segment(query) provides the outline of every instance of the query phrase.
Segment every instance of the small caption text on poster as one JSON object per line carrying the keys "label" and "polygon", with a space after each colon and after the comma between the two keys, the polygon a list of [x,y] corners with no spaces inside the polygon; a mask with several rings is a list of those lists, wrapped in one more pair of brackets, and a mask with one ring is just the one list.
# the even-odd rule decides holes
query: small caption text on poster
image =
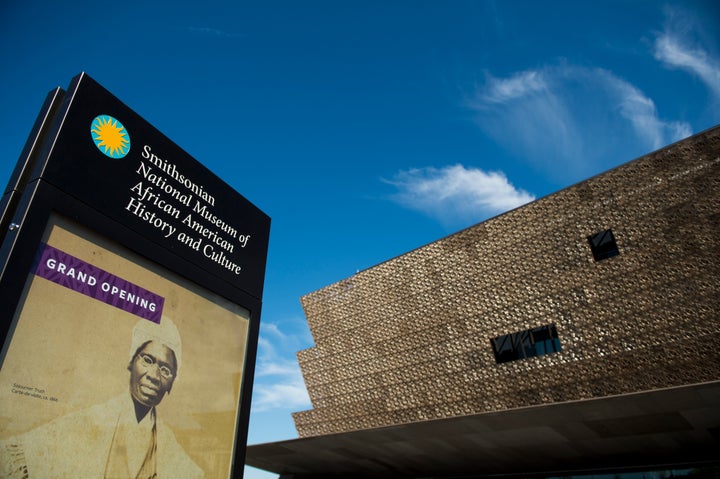
{"label": "small caption text on poster", "polygon": [[35,387],[22,385],[17,383],[13,383],[11,391],[15,394],[31,397],[38,399],[54,402],[58,402],[58,400],[55,396],[50,396],[47,394],[45,389],[40,389]]}

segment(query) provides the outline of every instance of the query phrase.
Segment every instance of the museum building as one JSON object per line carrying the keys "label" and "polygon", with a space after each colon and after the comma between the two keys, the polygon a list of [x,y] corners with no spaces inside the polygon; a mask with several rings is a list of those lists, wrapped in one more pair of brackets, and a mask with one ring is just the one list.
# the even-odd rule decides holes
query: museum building
{"label": "museum building", "polygon": [[586,473],[683,468],[716,468],[720,459],[720,317],[720,125],[555,193],[387,261],[300,298],[316,345],[297,354],[313,409],[292,414],[300,439],[248,447],[246,464],[281,474],[282,478],[306,479],[323,477],[404,478],[545,477]]}

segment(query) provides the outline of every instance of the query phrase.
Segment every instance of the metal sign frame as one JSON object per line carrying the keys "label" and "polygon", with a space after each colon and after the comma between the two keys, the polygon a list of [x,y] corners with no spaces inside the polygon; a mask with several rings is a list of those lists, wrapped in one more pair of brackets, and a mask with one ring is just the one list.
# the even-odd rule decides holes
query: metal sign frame
{"label": "metal sign frame", "polygon": [[[43,360],[49,371],[64,371],[53,362],[77,346],[69,335],[55,348],[28,353],[36,338],[26,332],[50,323],[51,314],[59,311],[57,304],[102,311],[104,324],[117,324],[118,330],[100,326],[90,335],[91,351],[107,348],[109,356],[128,354],[130,323],[164,322],[164,318],[142,319],[134,308],[116,304],[127,294],[107,281],[80,281],[74,268],[54,272],[57,280],[40,275],[39,258],[49,238],[56,243],[58,230],[71,252],[60,252],[88,271],[104,271],[116,281],[135,282],[141,291],[156,289],[165,294],[165,311],[172,311],[182,337],[182,328],[193,333],[183,339],[183,362],[171,394],[160,402],[181,403],[189,409],[175,413],[175,424],[196,420],[190,427],[204,431],[204,436],[174,431],[181,446],[196,451],[188,455],[211,477],[242,477],[269,235],[270,219],[84,73],[75,78],[66,92],[58,88],[49,94],[2,199],[0,229],[0,335],[3,340],[0,376],[0,405],[24,404],[18,411],[40,407],[48,417],[74,409],[78,400],[90,409],[102,398],[80,396],[47,377],[21,378],[16,371],[19,363],[42,370]],[[129,135],[130,149],[123,158],[112,158],[93,140],[91,123],[102,115],[119,120],[110,133]],[[133,360],[118,367],[124,376],[102,385],[96,377],[88,379],[96,396],[118,384],[126,385]],[[24,427],[47,427],[20,415],[14,430],[0,431],[0,445]],[[232,411],[199,406],[227,396],[235,399]],[[78,317],[63,317],[69,324],[87,326],[91,320],[78,311]],[[90,295],[88,282],[101,294],[106,286],[105,297]],[[85,358],[78,352],[78,364],[93,363],[93,356]],[[211,365],[215,371],[203,370],[197,363]],[[69,372],[65,383],[78,382]],[[148,214],[137,214],[137,203]],[[229,337],[237,338],[234,343],[222,343]],[[158,404],[160,418],[166,405]],[[61,391],[51,391],[46,382]]]}

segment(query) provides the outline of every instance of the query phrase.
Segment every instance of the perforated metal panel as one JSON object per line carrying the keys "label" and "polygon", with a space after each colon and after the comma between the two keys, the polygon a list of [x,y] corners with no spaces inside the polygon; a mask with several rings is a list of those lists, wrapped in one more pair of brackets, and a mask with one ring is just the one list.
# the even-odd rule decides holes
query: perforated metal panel
{"label": "perforated metal panel", "polygon": [[[632,392],[720,379],[719,261],[720,209],[720,128],[714,128],[576,185],[381,264],[300,298],[317,346],[297,353],[314,409],[293,414],[299,436],[305,437]],[[497,364],[490,339],[554,323],[563,348],[560,352]],[[620,254],[600,261],[594,260],[588,236],[611,229]]]}

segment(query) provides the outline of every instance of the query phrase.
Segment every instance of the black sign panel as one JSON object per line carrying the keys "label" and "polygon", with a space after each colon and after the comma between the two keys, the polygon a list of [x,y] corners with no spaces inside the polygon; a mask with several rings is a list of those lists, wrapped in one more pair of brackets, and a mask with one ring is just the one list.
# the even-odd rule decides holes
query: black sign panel
{"label": "black sign panel", "polygon": [[259,298],[262,294],[269,230],[269,218],[257,208],[88,76],[84,73],[75,79],[65,99],[68,108],[59,120],[60,131],[48,154],[46,162],[40,164],[32,176],[40,177],[65,192],[177,254]]}
{"label": "black sign panel", "polygon": [[49,94],[0,203],[0,340],[0,467],[9,464],[23,477],[134,477],[215,478],[242,477],[270,226],[270,218],[84,73],[75,78],[66,92],[59,88]]}

